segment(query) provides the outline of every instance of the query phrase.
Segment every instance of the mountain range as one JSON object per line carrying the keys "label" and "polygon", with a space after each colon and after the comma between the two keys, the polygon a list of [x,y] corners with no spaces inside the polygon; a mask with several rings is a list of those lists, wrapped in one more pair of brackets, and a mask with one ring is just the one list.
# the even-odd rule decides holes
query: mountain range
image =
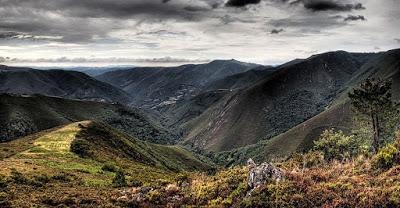
{"label": "mountain range", "polygon": [[[377,53],[354,53],[338,51],[317,54],[305,59],[297,59],[278,66],[265,66],[230,60],[217,60],[205,64],[170,67],[142,67],[114,69],[89,75],[71,70],[38,69],[0,66],[0,168],[0,207],[264,207],[399,207],[398,189],[395,182],[399,180],[399,131],[396,141],[381,148],[377,154],[364,149],[354,131],[358,126],[348,94],[368,78],[377,78],[392,82],[391,93],[394,101],[400,101],[400,49]],[[325,143],[316,149],[316,139]],[[359,151],[356,156],[344,159],[353,152]],[[333,154],[337,159],[329,159]]]}
{"label": "mountain range", "polygon": [[[234,60],[217,60],[205,64],[170,67],[137,67],[129,69],[119,69],[103,73],[93,78],[79,72],[56,70],[40,70],[2,66],[0,73],[1,92],[23,94],[42,94],[47,96],[2,95],[2,100],[10,102],[7,106],[18,106],[18,108],[2,107],[4,115],[9,115],[2,122],[3,127],[8,121],[6,140],[59,125],[82,120],[95,120],[105,122],[130,134],[147,141],[164,144],[179,144],[199,152],[215,152],[217,158],[229,158],[227,163],[242,162],[249,156],[262,160],[274,156],[287,156],[292,152],[309,148],[312,143],[325,128],[336,127],[345,130],[351,125],[351,110],[348,103],[347,93],[363,80],[370,77],[378,77],[393,80],[393,94],[395,99],[399,99],[399,85],[400,49],[377,53],[351,53],[343,51],[337,51],[314,55],[306,59],[297,59],[278,66],[265,66],[241,62]],[[50,119],[43,121],[35,120],[44,116],[35,116],[33,112],[40,112],[44,109],[32,111],[33,106],[43,106],[46,112],[40,113]],[[17,127],[10,127],[17,123],[28,126],[19,132]],[[86,112],[71,115],[66,109],[81,109],[77,112]],[[129,109],[140,114],[122,113],[120,108]],[[14,121],[15,117],[23,117],[24,122]],[[144,117],[146,122],[142,124],[137,120]],[[84,101],[73,101],[68,99],[79,99]],[[38,105],[34,103],[47,101]],[[56,101],[58,105],[49,104]],[[116,117],[121,118],[114,123]],[[103,102],[88,102],[87,100]]]}
{"label": "mountain range", "polygon": [[217,60],[206,64],[193,65],[195,64],[173,67],[138,67],[133,69],[113,71],[96,76],[96,79],[108,83],[125,91],[131,95],[133,105],[145,108],[158,108],[176,103],[178,101],[193,97],[206,89],[214,81],[221,79],[256,68],[258,65],[240,62],[235,60]]}
{"label": "mountain range", "polygon": [[57,96],[66,98],[97,101],[128,103],[130,102],[130,96],[122,90],[112,86],[112,85],[101,82],[83,73],[74,71],[54,70],[39,70],[30,68],[12,67],[1,65],[0,68],[0,93],[32,94],[40,94],[52,96]]}
{"label": "mountain range", "polygon": [[7,141],[58,126],[80,121],[85,120],[91,120],[106,123],[124,132],[143,140],[157,143],[170,144],[175,142],[178,137],[174,134],[162,127],[156,122],[149,118],[137,109],[121,105],[102,102],[86,101],[73,100],[56,97],[52,97],[41,95],[26,95],[0,94],[0,141]]}

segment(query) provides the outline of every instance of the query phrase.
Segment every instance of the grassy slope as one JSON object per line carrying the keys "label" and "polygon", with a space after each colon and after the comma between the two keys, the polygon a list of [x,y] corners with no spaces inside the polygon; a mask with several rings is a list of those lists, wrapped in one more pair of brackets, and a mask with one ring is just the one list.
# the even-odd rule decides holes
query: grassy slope
{"label": "grassy slope", "polygon": [[[247,186],[248,168],[239,166],[222,170],[211,176],[203,173],[198,173],[189,175],[190,186],[184,188],[178,187],[173,191],[169,191],[168,186],[162,186],[154,190],[149,195],[149,199],[143,202],[136,200],[134,191],[126,193],[119,193],[129,198],[125,201],[136,201],[140,206],[149,207],[155,206],[170,207],[244,207],[254,208],[299,207],[303,208],[316,207],[332,207],[336,208],[353,207],[363,208],[368,207],[374,208],[386,207],[391,208],[400,206],[400,166],[398,160],[390,160],[388,168],[377,168],[377,160],[383,162],[381,154],[368,156],[360,155],[349,160],[339,161],[326,161],[321,153],[311,152],[303,156],[298,154],[283,162],[272,164],[283,172],[285,179],[278,182],[271,180],[266,180],[264,184],[252,190]],[[175,195],[183,196],[181,200],[173,200]],[[399,152],[398,145],[394,154],[397,159]]]}
{"label": "grassy slope", "polygon": [[72,100],[38,95],[26,97],[4,94],[0,94],[0,141],[5,141],[23,136],[46,129],[78,121],[87,120],[93,120],[105,122],[116,128],[132,135],[146,141],[166,144],[173,143],[176,137],[156,123],[149,119],[142,113],[136,109],[124,107],[122,105],[97,102]]}
{"label": "grassy slope", "polygon": [[76,149],[81,150],[81,156],[91,158],[101,162],[112,161],[116,161],[121,164],[129,160],[137,161],[149,165],[160,168],[174,171],[193,170],[205,170],[210,168],[210,166],[202,162],[195,157],[188,151],[176,146],[168,146],[149,143],[136,139],[120,132],[104,124],[96,123],[92,122],[85,127],[77,134],[76,139],[72,143],[72,149]]}
{"label": "grassy slope", "polygon": [[312,145],[314,140],[327,128],[333,128],[340,129],[344,131],[349,131],[351,124],[351,111],[350,106],[347,102],[342,104],[339,104],[332,107],[320,114],[294,127],[288,131],[269,140],[264,140],[252,145],[230,151],[222,152],[216,154],[216,160],[229,165],[240,164],[244,164],[248,158],[252,158],[257,161],[262,162],[260,161],[272,160],[286,157],[292,153],[298,151],[303,151],[309,149]]}
{"label": "grassy slope", "polygon": [[328,128],[335,128],[347,131],[352,127],[351,113],[351,109],[347,95],[347,93],[362,81],[369,77],[378,77],[384,79],[392,79],[393,84],[392,88],[392,92],[395,100],[399,100],[400,96],[400,77],[400,50],[394,50],[379,54],[365,64],[355,73],[353,78],[346,84],[328,109],[308,120],[275,137],[270,140],[260,142],[254,145],[250,145],[245,147],[226,152],[221,152],[216,156],[219,161],[227,160],[229,164],[242,164],[250,157],[260,161],[277,158],[285,157],[296,151],[302,151],[309,148],[314,140],[317,139],[322,131]]}
{"label": "grassy slope", "polygon": [[189,122],[186,126],[189,132],[185,137],[184,144],[197,148],[218,152],[225,151],[256,143],[263,139],[268,139],[280,134],[324,111],[334,98],[353,76],[362,64],[354,54],[339,51],[317,55],[301,62],[283,67],[264,80],[244,90],[239,91],[233,95],[229,95],[210,108],[201,115]]}
{"label": "grassy slope", "polygon": [[[146,186],[152,186],[174,180],[178,175],[177,171],[207,170],[212,166],[201,161],[188,151],[176,146],[165,146],[147,143],[128,136],[106,125],[88,121],[84,121],[43,131],[23,138],[0,144],[0,179],[5,176],[10,178],[8,183],[10,187],[5,191],[7,200],[16,207],[27,206],[43,206],[55,203],[68,203],[84,205],[88,202],[95,206],[115,206],[109,196],[116,191],[111,184],[115,173],[102,170],[104,164],[109,163],[121,168],[125,172],[128,183],[140,183]],[[82,145],[82,141],[87,142],[83,149],[91,153],[85,155],[75,154],[70,147]],[[15,179],[15,174],[11,175],[13,171],[21,172],[24,179]],[[3,194],[1,186],[0,194]],[[74,202],[66,202],[67,199]],[[0,195],[0,206],[2,200]]]}

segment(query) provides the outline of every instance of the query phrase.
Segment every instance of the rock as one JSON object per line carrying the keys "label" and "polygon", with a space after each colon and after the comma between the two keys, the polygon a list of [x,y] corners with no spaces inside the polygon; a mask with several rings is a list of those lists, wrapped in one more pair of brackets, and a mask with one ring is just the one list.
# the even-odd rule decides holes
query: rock
{"label": "rock", "polygon": [[252,189],[253,189],[270,181],[274,181],[278,182],[282,180],[283,180],[283,172],[271,164],[265,162],[258,166],[256,164],[252,159],[247,160],[247,165],[249,169],[249,171],[247,181],[248,186]]}
{"label": "rock", "polygon": [[140,192],[144,194],[146,194],[154,189],[150,187],[141,187]]}
{"label": "rock", "polygon": [[119,201],[128,201],[128,197],[126,196],[122,196],[117,199]]}
{"label": "rock", "polygon": [[166,192],[171,195],[176,193],[179,192],[180,189],[179,188],[176,184],[169,184],[165,189]]}
{"label": "rock", "polygon": [[252,169],[256,167],[257,166],[255,162],[250,158],[251,159],[248,159],[247,163],[247,167],[250,169]]}

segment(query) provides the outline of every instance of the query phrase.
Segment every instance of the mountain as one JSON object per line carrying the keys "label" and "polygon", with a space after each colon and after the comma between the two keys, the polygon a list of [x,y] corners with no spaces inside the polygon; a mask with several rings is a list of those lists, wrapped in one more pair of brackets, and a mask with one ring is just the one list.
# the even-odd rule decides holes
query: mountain
{"label": "mountain", "polygon": [[91,121],[83,121],[60,126],[8,142],[0,143],[0,173],[1,207],[51,207],[63,205],[69,207],[114,207],[118,206],[117,202],[110,197],[117,192],[120,186],[149,186],[154,187],[171,183],[184,171],[205,171],[213,169],[213,164],[204,161],[188,151],[178,146],[166,146],[149,143],[127,135],[105,124]]}
{"label": "mountain", "polygon": [[0,93],[32,94],[41,94],[45,95],[76,99],[100,101],[125,103],[129,103],[130,99],[129,95],[123,91],[111,85],[99,81],[81,72],[58,70],[40,70],[28,68],[10,67],[2,65],[0,67]]}
{"label": "mountain", "polygon": [[[122,165],[126,162],[140,163],[165,170],[178,171],[206,170],[212,167],[198,159],[191,153],[177,146],[169,146],[149,143],[128,135],[106,124],[90,121],[81,121],[57,127],[43,131],[12,141],[4,143],[0,143],[1,147],[10,149],[7,151],[2,151],[0,155],[2,159],[11,157],[17,153],[32,153],[36,154],[43,153],[43,154],[50,153],[66,152],[75,154],[84,159],[91,159],[95,161],[103,163],[110,162]],[[32,157],[28,154],[27,157]]]}
{"label": "mountain", "polygon": [[184,125],[188,122],[199,116],[204,112],[210,107],[217,103],[226,95],[231,91],[229,90],[215,90],[211,91],[207,91],[193,97],[187,100],[182,100],[178,101],[174,104],[162,107],[158,109],[159,113],[160,113],[159,118],[162,118],[161,122],[167,127],[169,128],[184,129]]}
{"label": "mountain", "polygon": [[43,130],[78,121],[89,120],[101,121],[138,138],[151,142],[168,144],[175,143],[177,137],[153,121],[146,117],[143,113],[136,109],[125,107],[119,104],[112,104],[100,102],[72,100],[54,97],[50,97],[41,95],[23,96],[4,94],[0,94],[0,141],[7,141],[13,139]]}
{"label": "mountain", "polygon": [[342,130],[348,133],[352,126],[352,112],[347,93],[367,78],[379,78],[385,80],[392,80],[392,92],[394,100],[400,101],[400,49],[399,49],[368,56],[368,60],[355,72],[353,77],[348,82],[326,110],[279,135],[269,140],[264,140],[260,141],[255,144],[223,152],[218,153],[216,157],[219,162],[226,164],[242,164],[250,157],[258,161],[262,161],[286,157],[294,152],[302,152],[308,150],[312,145],[314,140],[318,138],[321,133],[326,129],[333,128]]}
{"label": "mountain", "polygon": [[261,140],[269,139],[282,133],[324,111],[347,87],[363,65],[377,55],[373,54],[360,54],[337,51],[316,55],[304,60],[298,60],[281,66],[256,84],[244,89],[231,92],[208,109],[199,116],[185,124],[187,134],[183,143],[191,148],[215,151],[224,151],[256,143]]}
{"label": "mountain", "polygon": [[108,67],[67,67],[63,68],[63,70],[72,71],[76,71],[84,73],[90,76],[95,77],[105,73],[114,71],[128,69],[133,68],[133,66],[112,66]]}
{"label": "mountain", "polygon": [[313,147],[313,142],[318,138],[324,130],[332,128],[338,129],[348,133],[352,126],[352,113],[349,102],[338,104],[331,107],[317,115],[279,135],[267,140],[262,140],[256,143],[227,151],[218,152],[214,156],[215,161],[223,165],[229,166],[243,164],[250,158],[251,158],[258,162],[274,160],[282,160],[288,157],[295,152],[305,152]]}
{"label": "mountain", "polygon": [[206,64],[192,65],[186,65],[175,67],[139,67],[127,70],[120,70],[106,73],[96,77],[97,79],[108,83],[120,88],[129,93],[133,98],[133,104],[147,109],[161,107],[174,104],[178,101],[196,96],[210,83],[216,80],[221,79],[236,74],[245,72],[260,65],[258,65],[240,62],[235,60],[217,60]]}
{"label": "mountain", "polygon": [[276,71],[276,67],[264,66],[259,66],[245,72],[236,74],[220,79],[211,82],[205,87],[204,91],[220,90],[227,89],[231,89],[231,90],[244,88],[252,85],[269,75]]}
{"label": "mountain", "polygon": [[256,83],[275,71],[275,68],[267,66],[259,66],[245,72],[236,74],[220,79],[211,82],[202,88],[202,91],[192,97],[185,99],[181,99],[167,105],[162,105],[154,106],[150,114],[159,113],[158,118],[161,118],[162,123],[169,128],[173,128],[182,129],[185,123],[195,118],[200,115],[206,110],[226,95],[232,91],[248,87]]}

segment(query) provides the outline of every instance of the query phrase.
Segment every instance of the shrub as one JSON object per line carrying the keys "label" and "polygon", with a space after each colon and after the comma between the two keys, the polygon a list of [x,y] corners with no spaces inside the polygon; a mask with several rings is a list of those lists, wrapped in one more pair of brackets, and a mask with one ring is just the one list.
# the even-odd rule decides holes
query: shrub
{"label": "shrub", "polygon": [[5,176],[1,175],[0,176],[0,191],[2,191],[6,189],[7,189],[8,185],[7,181],[6,180]]}
{"label": "shrub", "polygon": [[144,184],[140,181],[135,179],[131,179],[130,181],[129,179],[129,186],[136,187],[140,187]]}
{"label": "shrub", "polygon": [[63,182],[71,182],[73,180],[73,176],[72,174],[68,174],[64,172],[61,173],[56,175],[54,175],[51,177],[54,181],[55,180]]}
{"label": "shrub", "polygon": [[314,150],[321,151],[323,154],[325,159],[330,161],[335,159],[340,160],[348,159],[357,155],[361,152],[361,145],[357,141],[353,135],[347,136],[341,131],[336,132],[332,129],[328,130],[325,130],[321,135],[320,139],[314,142]]}
{"label": "shrub", "polygon": [[91,153],[90,150],[90,146],[87,141],[83,139],[77,138],[71,144],[71,148],[70,146],[71,152],[72,152],[80,156],[85,158],[86,157],[90,157]]}
{"label": "shrub", "polygon": [[127,184],[124,172],[123,171],[119,169],[116,173],[114,178],[112,182],[112,184],[116,187],[123,187],[127,186]]}
{"label": "shrub", "polygon": [[181,187],[186,185],[189,184],[190,184],[190,179],[188,175],[189,174],[183,173],[179,174],[176,178],[176,181],[177,185]]}
{"label": "shrub", "polygon": [[373,164],[375,168],[379,168],[386,169],[390,168],[395,165],[398,164],[400,164],[400,152],[398,148],[393,144],[389,144],[387,145],[379,150],[379,151],[375,156],[373,160]]}
{"label": "shrub", "polygon": [[0,191],[0,207],[9,207],[10,205],[8,201],[8,194],[4,192]]}
{"label": "shrub", "polygon": [[12,169],[10,178],[12,179],[14,183],[19,184],[28,184],[29,182],[29,181],[23,174],[19,172],[15,169]]}
{"label": "shrub", "polygon": [[101,169],[104,171],[111,172],[117,172],[118,170],[118,169],[115,165],[110,163],[107,163],[103,165]]}
{"label": "shrub", "polygon": [[290,156],[288,160],[282,163],[278,164],[281,168],[288,169],[298,169],[311,168],[316,167],[325,163],[323,152],[319,151],[311,151],[305,154],[295,153],[294,153]]}
{"label": "shrub", "polygon": [[31,184],[38,187],[41,187],[45,185],[50,182],[50,178],[46,175],[37,175],[36,177],[35,175],[31,181]]}

